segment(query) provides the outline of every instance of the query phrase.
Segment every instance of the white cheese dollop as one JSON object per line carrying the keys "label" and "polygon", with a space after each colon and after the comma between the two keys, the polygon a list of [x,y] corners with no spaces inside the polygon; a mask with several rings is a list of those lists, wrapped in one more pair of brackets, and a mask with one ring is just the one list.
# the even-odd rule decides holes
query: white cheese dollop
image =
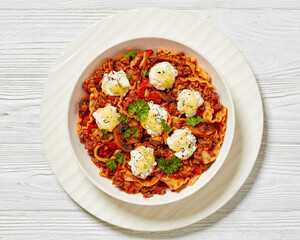
{"label": "white cheese dollop", "polygon": [[175,77],[178,75],[178,71],[168,62],[162,62],[153,66],[150,70],[149,74],[149,78],[150,82],[156,89],[161,90],[169,89],[173,87],[173,84],[175,80]]}
{"label": "white cheese dollop", "polygon": [[163,128],[161,122],[162,119],[164,119],[166,124],[168,118],[168,114],[166,110],[164,108],[157,104],[153,104],[153,102],[150,102],[148,103],[150,108],[148,116],[146,120],[141,121],[141,125],[145,130],[146,128],[147,133],[151,135],[159,135],[163,133]]}
{"label": "white cheese dollop", "polygon": [[93,114],[93,116],[99,128],[102,129],[112,132],[119,122],[118,117],[119,119],[119,115],[117,112],[116,107],[115,107],[108,105],[106,107],[97,109]]}
{"label": "white cheese dollop", "polygon": [[103,92],[107,95],[114,96],[125,96],[128,91],[129,87],[131,86],[129,81],[127,78],[126,73],[122,70],[120,71],[112,71],[108,74],[105,73],[103,78],[102,81],[101,87]]}
{"label": "white cheese dollop", "polygon": [[167,139],[167,143],[170,149],[171,149],[175,152],[175,156],[179,158],[184,160],[189,158],[195,152],[196,148],[196,138],[189,129],[185,128],[186,129],[179,129],[175,130],[173,134],[169,137]]}
{"label": "white cheese dollop", "polygon": [[131,170],[133,174],[137,177],[144,179],[149,175],[152,173],[154,168],[157,164],[155,160],[154,153],[153,149],[144,147],[145,146],[140,146],[130,152],[130,155],[131,159],[128,164],[131,166]]}
{"label": "white cheese dollop", "polygon": [[187,117],[191,117],[195,115],[199,106],[201,106],[204,102],[203,98],[202,98],[200,93],[197,91],[190,90],[188,89],[183,89],[178,96],[177,101],[178,99],[177,106],[178,112],[185,113]]}

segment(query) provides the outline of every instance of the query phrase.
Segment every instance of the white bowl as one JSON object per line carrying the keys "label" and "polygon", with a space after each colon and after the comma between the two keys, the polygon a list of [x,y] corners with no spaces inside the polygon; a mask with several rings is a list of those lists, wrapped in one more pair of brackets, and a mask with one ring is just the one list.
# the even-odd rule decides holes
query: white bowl
{"label": "white bowl", "polygon": [[[234,134],[235,122],[234,106],[228,86],[213,64],[202,54],[194,50],[185,44],[168,39],[146,37],[135,39],[127,40],[111,47],[105,51],[100,53],[91,63],[89,63],[75,84],[68,104],[67,121],[66,125],[69,145],[78,164],[87,177],[100,189],[111,196],[123,201],[130,203],[142,205],[159,205],[174,202],[184,198],[196,192],[209,182],[218,171],[224,162],[231,146]],[[155,195],[151,198],[145,199],[141,193],[135,194],[128,194],[113,185],[110,179],[99,176],[99,171],[98,167],[94,165],[83,144],[79,142],[79,137],[77,133],[78,109],[78,104],[79,100],[85,93],[82,85],[85,79],[93,74],[96,69],[106,60],[116,57],[131,50],[148,49],[157,50],[161,48],[183,51],[187,55],[196,57],[199,65],[211,76],[213,85],[215,85],[221,102],[228,109],[226,134],[219,154],[216,160],[207,171],[204,172],[193,186],[188,186],[179,192],[172,192],[168,189],[165,195]]]}

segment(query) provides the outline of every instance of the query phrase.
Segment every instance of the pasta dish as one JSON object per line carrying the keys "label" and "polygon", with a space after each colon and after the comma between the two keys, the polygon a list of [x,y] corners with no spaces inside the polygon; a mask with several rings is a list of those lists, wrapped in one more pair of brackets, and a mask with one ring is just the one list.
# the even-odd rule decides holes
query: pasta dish
{"label": "pasta dish", "polygon": [[161,49],[156,52],[150,49],[131,51],[127,52],[114,59],[107,60],[89,77],[83,83],[85,94],[79,101],[77,131],[80,139],[95,165],[99,168],[99,175],[111,179],[114,185],[129,194],[142,193],[145,198],[151,197],[155,194],[164,195],[167,189],[178,192],[187,186],[193,185],[203,172],[207,170],[216,159],[221,148],[226,130],[227,108],[221,104],[218,95],[209,75],[197,62],[196,58],[179,51]]}

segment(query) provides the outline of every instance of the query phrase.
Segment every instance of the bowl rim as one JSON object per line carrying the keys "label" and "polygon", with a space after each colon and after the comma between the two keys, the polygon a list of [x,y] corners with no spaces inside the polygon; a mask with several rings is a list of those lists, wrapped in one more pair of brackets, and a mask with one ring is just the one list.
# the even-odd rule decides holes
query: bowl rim
{"label": "bowl rim", "polygon": [[[194,194],[210,182],[219,171],[223,165],[227,158],[229,152],[231,148],[235,133],[235,109],[233,99],[227,83],[217,67],[215,65],[204,53],[184,42],[176,40],[170,37],[166,38],[167,37],[139,36],[141,37],[128,38],[122,41],[115,42],[111,45],[102,50],[87,63],[82,69],[83,69],[80,73],[76,78],[71,88],[67,103],[67,109],[65,117],[65,126],[67,134],[67,140],[70,151],[71,150],[73,158],[75,159],[77,164],[86,177],[99,189],[110,196],[114,198],[131,204],[148,206],[163,205],[176,202],[183,199],[188,197]],[[215,172],[205,179],[203,184],[184,195],[178,195],[175,199],[171,197],[166,200],[162,202],[140,201],[132,200],[122,196],[117,196],[112,193],[108,191],[95,181],[86,170],[81,163],[74,150],[69,130],[69,125],[70,107],[73,94],[76,86],[78,82],[82,77],[87,68],[101,55],[107,51],[116,47],[121,44],[122,44],[136,40],[142,40],[145,39],[159,39],[173,42],[179,45],[182,45],[199,54],[213,69],[219,76],[221,81],[224,85],[229,102],[230,103],[232,119],[231,120],[232,130],[228,140],[227,141],[228,146],[223,153],[222,161],[215,170]],[[226,126],[225,136],[229,134]],[[220,150],[221,151],[223,149],[224,139]],[[219,159],[219,153],[214,163]],[[111,184],[111,187],[118,188],[112,184]],[[227,118],[226,123],[228,119],[228,110],[227,112]],[[190,188],[194,186],[185,186]]]}

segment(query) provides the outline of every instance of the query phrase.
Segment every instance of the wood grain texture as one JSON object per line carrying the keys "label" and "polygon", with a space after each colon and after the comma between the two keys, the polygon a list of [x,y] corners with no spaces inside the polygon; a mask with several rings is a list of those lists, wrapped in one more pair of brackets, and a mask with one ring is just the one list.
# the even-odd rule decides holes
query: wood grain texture
{"label": "wood grain texture", "polygon": [[[280,1],[239,1],[235,0],[219,1],[178,1],[161,1],[155,0],[151,2],[132,0],[94,1],[30,0],[25,2],[20,0],[16,1],[2,0],[0,4],[0,239],[168,239],[194,239],[198,238],[219,239],[298,239],[300,232],[300,177],[299,173],[300,137],[300,5],[298,0]],[[251,174],[241,189],[231,201],[214,214],[202,221],[185,228],[170,232],[146,233],[121,229],[96,219],[77,206],[63,190],[50,169],[42,148],[39,126],[39,116],[42,93],[48,76],[58,57],[74,38],[90,25],[119,11],[150,6],[172,8],[196,16],[214,25],[229,37],[241,51],[255,73],[263,99],[265,115],[263,142],[257,162]]]}

